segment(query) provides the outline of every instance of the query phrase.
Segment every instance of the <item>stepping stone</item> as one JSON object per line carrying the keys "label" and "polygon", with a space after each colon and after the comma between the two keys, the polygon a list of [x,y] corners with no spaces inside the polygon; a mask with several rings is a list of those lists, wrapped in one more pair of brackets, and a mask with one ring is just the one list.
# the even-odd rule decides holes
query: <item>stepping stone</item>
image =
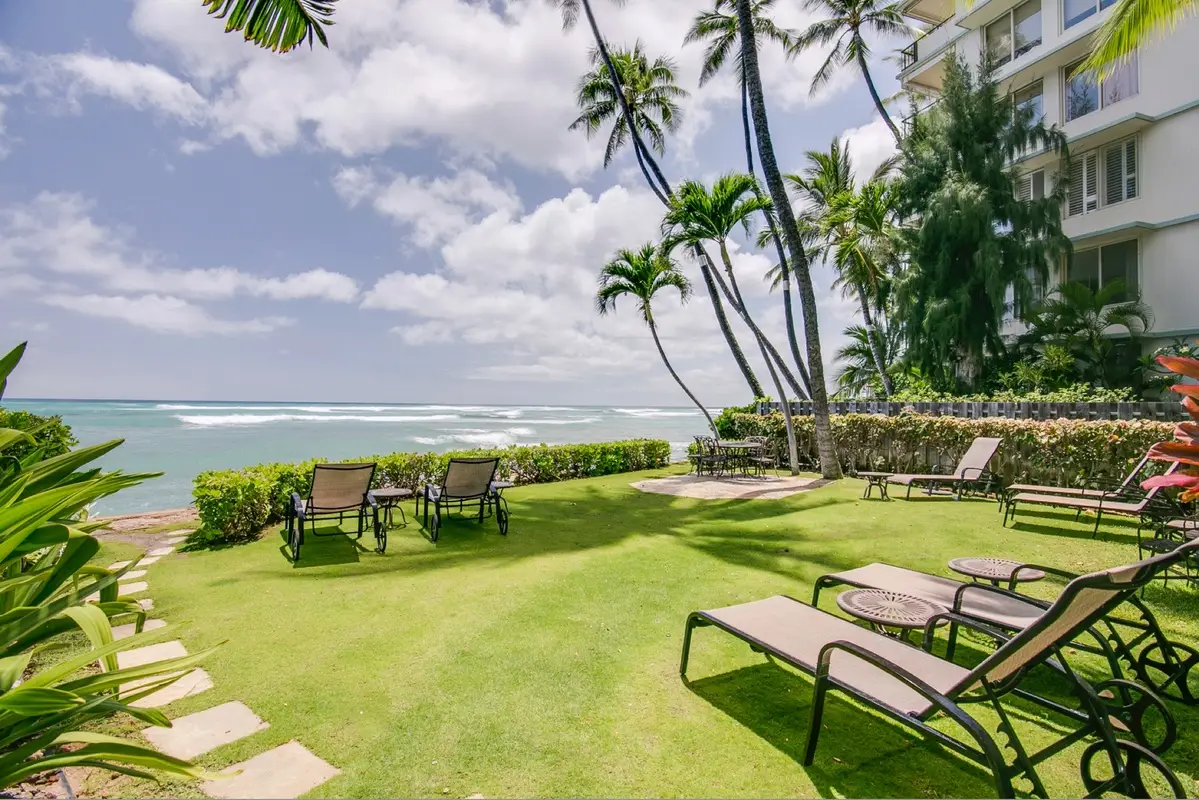
{"label": "stepping stone", "polygon": [[196,529],[182,529],[170,532],[172,536],[176,536],[185,537],[193,533],[195,533]]}
{"label": "stepping stone", "polygon": [[158,557],[168,555],[174,551],[176,547],[170,546],[165,547],[160,547],[148,551],[147,555],[153,557],[157,556]]}
{"label": "stepping stone", "polygon": [[119,596],[123,596],[135,594],[144,591],[148,590],[148,583],[145,581],[137,581],[130,583],[119,583]]}
{"label": "stepping stone", "polygon": [[131,580],[145,576],[148,572],[143,569],[137,569],[126,573],[121,577],[125,580]]}
{"label": "stepping stone", "polygon": [[139,566],[146,566],[151,565],[156,562],[160,560],[161,556],[145,557],[139,561]]}
{"label": "stepping stone", "polygon": [[174,546],[187,540],[188,536],[181,536],[165,539],[164,544]]}
{"label": "stepping stone", "polygon": [[[174,683],[132,703],[134,707],[149,708],[163,706],[175,701],[213,688],[213,684],[208,674],[202,669],[193,669]],[[117,654],[119,668],[130,668],[187,655],[187,651],[179,640],[171,641],[137,648]],[[163,679],[168,675],[164,675],[135,680],[121,685],[120,690],[123,695],[140,687]]]}
{"label": "stepping stone", "polygon": [[135,667],[160,661],[182,657],[188,654],[182,642],[178,640],[171,641],[140,647],[117,653],[118,666],[123,669]]}
{"label": "stepping stone", "polygon": [[152,598],[145,598],[137,601],[140,606],[146,611],[154,609],[154,602]]}
{"label": "stepping stone", "polygon": [[113,571],[121,569],[129,565],[132,561],[125,560],[127,561],[121,561],[115,562],[108,567],[109,571]]}
{"label": "stepping stone", "polygon": [[161,753],[181,759],[193,759],[220,746],[240,739],[270,727],[241,702],[234,701],[172,720],[172,728],[152,727],[145,729],[142,733]]}
{"label": "stepping stone", "polygon": [[208,796],[216,798],[240,798],[269,800],[273,798],[294,798],[312,790],[341,772],[294,740],[224,770],[222,774],[240,771],[240,774],[205,782],[201,788]]}
{"label": "stepping stone", "polygon": [[[122,639],[135,634],[135,623],[128,623],[112,627],[112,631],[114,640]],[[155,630],[163,627],[167,624],[164,620],[158,619],[149,619],[144,622],[143,628],[143,632]]]}

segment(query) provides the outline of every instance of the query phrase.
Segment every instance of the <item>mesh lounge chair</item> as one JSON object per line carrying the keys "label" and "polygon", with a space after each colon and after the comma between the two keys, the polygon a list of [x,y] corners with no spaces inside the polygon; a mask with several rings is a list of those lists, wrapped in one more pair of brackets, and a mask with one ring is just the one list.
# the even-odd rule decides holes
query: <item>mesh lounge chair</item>
{"label": "mesh lounge chair", "polygon": [[[482,523],[486,513],[494,509],[501,534],[507,534],[509,516],[506,501],[494,486],[495,476],[499,462],[499,458],[452,458],[449,463],[446,473],[439,485],[427,484],[417,497],[417,509],[419,513],[422,498],[424,502],[424,523],[433,542],[438,541],[442,509],[449,509],[456,505],[459,511],[463,511],[467,503],[478,503],[477,520]],[[430,523],[430,507],[432,507],[432,520]]]}
{"label": "mesh lounge chair", "polygon": [[977,437],[962,457],[953,473],[949,474],[897,474],[886,479],[888,483],[903,485],[907,487],[906,497],[909,498],[913,486],[924,485],[929,494],[938,485],[950,487],[959,499],[967,488],[974,486],[991,487],[998,478],[988,468],[1002,441],[998,438]]}
{"label": "mesh lounge chair", "polygon": [[[1009,496],[1004,511],[1004,525],[1014,521],[1019,504],[1044,506],[1076,511],[1076,518],[1084,512],[1092,512],[1096,515],[1092,538],[1096,535],[1104,513],[1140,518],[1140,528],[1156,520],[1175,518],[1184,515],[1181,507],[1156,488],[1142,493],[1139,487],[1129,485],[1120,493],[1104,491],[1097,497],[1072,497],[1024,492]],[[1167,469],[1166,474],[1174,472],[1180,465],[1176,462]]]}
{"label": "mesh lounge chair", "polygon": [[[1045,798],[1047,794],[1034,766],[1086,738],[1095,737],[1082,751],[1079,769],[1089,797],[1115,791],[1130,796],[1148,796],[1146,784],[1154,775],[1167,783],[1176,797],[1186,796],[1180,781],[1156,753],[1136,742],[1117,738],[1106,700],[1062,659],[1064,647],[1144,586],[1158,571],[1187,556],[1183,549],[1199,547],[1199,541],[1139,563],[1075,578],[1038,620],[1013,637],[970,618],[946,612],[931,620],[922,650],[784,596],[689,615],[685,629],[680,670],[685,680],[694,628],[712,625],[816,679],[804,763],[812,764],[821,730],[824,702],[829,691],[840,691],[990,770],[1000,797],[1014,797],[1012,778],[1023,776],[1031,781],[1034,793]],[[1014,692],[1080,724],[1037,752],[1028,753],[1000,699]],[[997,649],[971,670],[929,653],[935,627],[942,619],[973,628],[1000,643]],[[1028,670],[1042,663],[1067,679],[1080,706],[1075,710],[1020,691],[1019,684]],[[985,703],[999,716],[1003,746],[967,710],[970,703]],[[953,720],[965,735],[960,738],[928,724],[941,713]],[[1004,755],[1005,746],[1013,755],[1011,764]]]}
{"label": "mesh lounge chair", "polygon": [[[1036,570],[1068,579],[1078,578],[1076,574],[1041,565],[1026,564],[1016,569],[1007,589],[981,583],[965,582],[883,563],[872,564],[822,576],[816,581],[811,604],[817,606],[823,588],[835,586],[876,589],[919,597],[954,612],[1007,632],[1021,632],[1040,620],[1050,603],[1015,592],[1016,579],[1024,570]],[[1108,615],[1072,647],[1105,657],[1114,678],[1124,680],[1126,664],[1140,682],[1159,694],[1189,705],[1199,705],[1199,698],[1192,690],[1199,682],[1199,650],[1167,638],[1150,609],[1134,595],[1127,600],[1129,613]],[[957,635],[957,626],[950,624],[946,657],[952,659]],[[1138,718],[1130,724],[1135,735],[1140,722]],[[1170,569],[1161,569],[1158,576],[1167,574]]]}
{"label": "mesh lounge chair", "polygon": [[1062,487],[1033,484],[1013,484],[1006,487],[1001,496],[1001,505],[1006,507],[1010,498],[1018,494],[1025,493],[1045,494],[1072,497],[1091,498],[1100,498],[1107,494],[1122,494],[1131,488],[1135,487],[1138,476],[1142,473],[1151,460],[1147,454],[1122,481],[1108,489],[1089,487]]}
{"label": "mesh lounge chair", "polygon": [[369,491],[377,464],[371,463],[351,464],[321,464],[315,465],[307,499],[296,493],[292,494],[286,518],[289,545],[294,562],[299,560],[301,547],[304,543],[306,521],[312,526],[311,532],[315,536],[342,535],[341,531],[331,534],[318,534],[315,528],[315,521],[337,518],[342,524],[347,513],[357,513],[358,521],[357,538],[361,538],[369,513],[377,537],[379,532],[378,505]]}

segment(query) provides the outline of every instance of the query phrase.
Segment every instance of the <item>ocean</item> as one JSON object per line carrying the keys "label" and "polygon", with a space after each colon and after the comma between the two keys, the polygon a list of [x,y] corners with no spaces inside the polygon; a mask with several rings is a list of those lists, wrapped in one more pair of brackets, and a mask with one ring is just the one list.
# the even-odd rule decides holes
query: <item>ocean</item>
{"label": "ocean", "polygon": [[84,446],[123,437],[125,443],[100,462],[105,468],[136,472],[164,472],[163,476],[96,503],[92,514],[123,514],[183,507],[190,503],[192,479],[200,472],[277,461],[297,461],[318,457],[334,460],[402,451],[432,451],[542,443],[551,444],[596,442],[645,437],[668,440],[677,459],[683,457],[692,436],[705,432],[705,421],[697,409],[680,408],[553,406],[477,406],[378,404],[109,401],[81,400],[19,400],[5,398],[3,406],[44,415],[60,415]]}

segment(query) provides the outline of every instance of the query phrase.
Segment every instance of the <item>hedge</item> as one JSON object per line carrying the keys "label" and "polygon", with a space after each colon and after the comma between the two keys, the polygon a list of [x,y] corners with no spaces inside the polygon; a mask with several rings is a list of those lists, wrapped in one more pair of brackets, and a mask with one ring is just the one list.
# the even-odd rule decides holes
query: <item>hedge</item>
{"label": "hedge", "polygon": [[[1171,438],[1175,423],[1151,421],[1020,420],[997,418],[975,419],[909,414],[894,416],[851,414],[830,418],[843,470],[850,473],[860,470],[926,473],[935,466],[954,466],[976,436],[997,437],[1004,441],[992,466],[1005,480],[1059,485],[1078,485],[1091,478],[1120,479],[1141,459],[1152,444]],[[737,439],[752,435],[772,437],[780,453],[786,454],[784,419],[779,412],[768,415],[734,413],[723,436]],[[816,455],[812,417],[794,418],[802,461],[813,461]]]}
{"label": "hedge", "polygon": [[[377,463],[373,487],[403,487],[416,491],[426,483],[441,479],[451,457],[495,456],[500,459],[497,476],[518,485],[551,482],[629,472],[666,466],[670,463],[670,445],[667,441],[644,439],[592,444],[522,446],[491,450],[472,450],[447,453],[395,453],[348,460]],[[314,459],[299,463],[268,463],[242,469],[204,472],[195,478],[193,494],[201,522],[210,537],[231,541],[253,538],[266,525],[283,519],[291,492],[306,494],[314,465],[325,460]]]}
{"label": "hedge", "polygon": [[78,444],[70,427],[62,420],[61,416],[42,416],[26,411],[0,408],[0,429],[12,429],[31,433],[35,444],[21,444],[15,445],[6,450],[6,455],[22,458],[36,448],[42,448],[47,459],[64,454]]}

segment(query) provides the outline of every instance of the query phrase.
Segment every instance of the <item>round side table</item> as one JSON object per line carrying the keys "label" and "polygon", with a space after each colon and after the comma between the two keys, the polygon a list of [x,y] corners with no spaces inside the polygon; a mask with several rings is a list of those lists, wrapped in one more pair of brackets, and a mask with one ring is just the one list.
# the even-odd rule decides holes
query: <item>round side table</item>
{"label": "round side table", "polygon": [[947,610],[938,604],[910,595],[878,589],[852,589],[837,595],[838,606],[849,615],[870,623],[878,632],[906,641],[912,630],[923,630],[932,617]]}
{"label": "round side table", "polygon": [[393,509],[399,508],[404,525],[407,525],[406,516],[401,506],[402,501],[414,496],[413,491],[407,488],[393,487],[384,487],[372,491],[371,493],[383,510],[383,517],[376,532],[377,548],[379,553],[385,552],[387,541],[387,532],[393,525]]}
{"label": "round side table", "polygon": [[[970,577],[976,581],[985,580],[995,586],[1010,582],[1013,574],[1018,568],[1024,565],[1020,562],[1004,559],[985,557],[964,557],[949,561],[948,566],[951,570]],[[1029,582],[1043,579],[1046,575],[1043,571],[1032,569],[1022,569],[1016,575],[1017,582]]]}
{"label": "round side table", "polygon": [[874,488],[878,487],[880,494],[880,499],[885,500],[889,500],[887,485],[887,479],[895,473],[866,471],[857,473],[857,477],[865,479],[867,483],[862,499],[867,499],[871,497]]}

